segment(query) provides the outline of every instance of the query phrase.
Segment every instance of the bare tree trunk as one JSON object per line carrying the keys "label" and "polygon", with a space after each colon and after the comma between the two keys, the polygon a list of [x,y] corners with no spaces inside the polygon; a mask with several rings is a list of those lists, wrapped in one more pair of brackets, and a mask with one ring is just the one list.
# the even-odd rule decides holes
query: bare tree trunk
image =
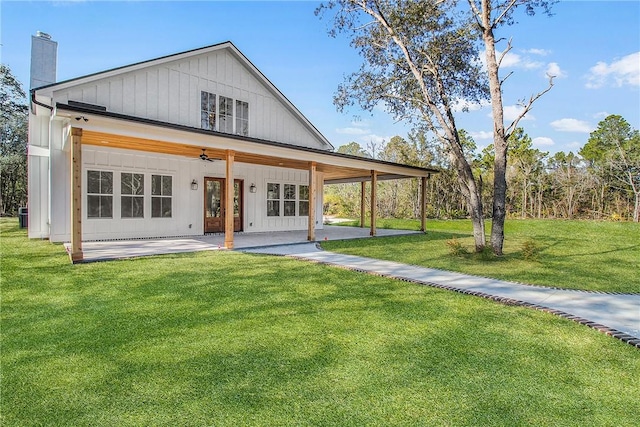
{"label": "bare tree trunk", "polygon": [[492,24],[490,20],[490,5],[488,0],[483,0],[483,7],[483,30],[483,39],[485,44],[487,65],[494,126],[494,147],[495,151],[494,168],[494,186],[491,236],[490,240],[493,251],[496,255],[503,255],[504,225],[506,214],[506,192],[507,188],[506,177],[507,155],[507,140],[505,133],[501,86],[498,72],[499,66],[495,51],[495,41]]}

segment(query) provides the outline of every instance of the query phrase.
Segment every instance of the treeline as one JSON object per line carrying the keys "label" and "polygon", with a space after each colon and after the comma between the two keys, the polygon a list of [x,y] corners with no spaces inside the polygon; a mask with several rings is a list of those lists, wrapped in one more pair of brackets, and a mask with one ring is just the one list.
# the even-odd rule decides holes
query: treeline
{"label": "treeline", "polygon": [[[629,220],[638,221],[640,212],[640,135],[620,116],[612,115],[604,119],[577,153],[558,152],[553,155],[532,147],[532,141],[522,128],[515,130],[509,140],[507,181],[507,215],[512,218],[547,218]],[[456,172],[451,165],[449,154],[435,141],[429,140],[424,132],[414,131],[405,139],[396,135],[383,147],[370,145],[366,149],[354,142],[339,147],[339,152],[418,166],[438,166],[442,172],[432,176],[428,183],[426,205],[429,218],[468,218],[466,202],[460,191]],[[418,218],[420,214],[420,192],[419,183],[416,179],[379,182],[378,212],[381,217],[398,218]],[[462,130],[460,135],[474,173],[481,183],[483,202],[486,207],[492,206],[494,153],[491,145],[477,155],[474,140]],[[325,187],[325,214],[359,218],[360,184],[338,184]]]}

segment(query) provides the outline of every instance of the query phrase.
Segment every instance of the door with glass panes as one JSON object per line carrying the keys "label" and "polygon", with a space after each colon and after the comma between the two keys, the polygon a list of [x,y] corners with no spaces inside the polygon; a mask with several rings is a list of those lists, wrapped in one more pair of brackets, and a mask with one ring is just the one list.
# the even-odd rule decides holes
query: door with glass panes
{"label": "door with glass panes", "polygon": [[[204,181],[204,232],[209,233],[224,232],[225,224],[225,204],[226,196],[225,191],[226,187],[224,178],[216,178],[206,177]],[[243,211],[242,207],[243,193],[243,180],[234,180],[234,213],[234,231],[243,231]]]}

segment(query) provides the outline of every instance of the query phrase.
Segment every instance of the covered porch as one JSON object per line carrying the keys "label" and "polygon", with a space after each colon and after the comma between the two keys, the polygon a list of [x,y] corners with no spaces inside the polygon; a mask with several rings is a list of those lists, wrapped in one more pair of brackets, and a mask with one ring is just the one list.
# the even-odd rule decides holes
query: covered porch
{"label": "covered porch", "polygon": [[[158,154],[196,161],[209,160],[225,166],[220,176],[223,194],[232,195],[238,167],[244,165],[299,171],[307,175],[308,199],[308,213],[305,217],[306,230],[286,232],[281,231],[265,233],[260,232],[235,233],[234,215],[225,215],[225,212],[234,212],[234,198],[223,196],[222,210],[222,233],[213,237],[190,232],[185,243],[173,241],[175,247],[194,248],[205,247],[212,249],[224,248],[229,249],[269,245],[269,239],[285,239],[279,244],[309,241],[332,240],[331,233],[321,230],[323,185],[327,184],[357,182],[361,183],[361,224],[365,223],[365,183],[370,182],[370,226],[352,231],[347,238],[353,238],[388,234],[376,228],[377,181],[416,178],[421,181],[421,230],[425,231],[426,215],[425,203],[426,181],[436,169],[411,166],[342,154],[329,151],[210,131],[78,107],[57,104],[57,116],[68,117],[68,136],[64,142],[71,161],[69,197],[70,231],[69,252],[72,262],[83,262],[99,256],[99,251],[118,252],[114,242],[121,238],[117,236],[112,240],[111,249],[104,249],[105,243],[86,241],[83,235],[83,223],[86,218],[82,207],[86,191],[83,187],[83,147],[98,147],[142,153]],[[134,243],[146,240],[127,240],[130,236],[124,236],[120,242],[122,250],[135,256],[146,251]],[[169,246],[165,236],[146,244],[146,248]],[[193,180],[191,190],[195,190],[206,176],[200,175]],[[253,193],[255,189],[253,183],[249,189]],[[264,202],[253,198],[252,202]],[[143,239],[147,236],[131,236]],[[345,233],[341,226],[340,236]]]}
{"label": "covered porch", "polygon": [[[212,235],[149,239],[122,240],[97,242],[83,242],[83,258],[81,262],[93,262],[169,254],[219,250],[225,250],[225,233]],[[280,232],[234,233],[234,250],[245,250],[273,246],[302,244],[309,242],[306,231],[286,231]],[[325,225],[322,230],[317,230],[315,241],[344,240],[352,239],[371,238],[369,230],[364,228],[343,226]],[[394,236],[420,233],[420,231],[381,229],[376,234],[380,237]],[[71,244],[67,243],[64,248],[71,255]]]}

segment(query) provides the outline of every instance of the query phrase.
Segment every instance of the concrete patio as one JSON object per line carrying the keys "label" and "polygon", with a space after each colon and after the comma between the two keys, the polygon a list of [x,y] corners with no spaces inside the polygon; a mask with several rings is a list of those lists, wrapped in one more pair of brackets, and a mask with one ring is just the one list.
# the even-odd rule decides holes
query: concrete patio
{"label": "concrete patio", "polygon": [[[84,262],[93,262],[165,254],[217,250],[224,250],[224,233],[202,236],[190,236],[170,238],[101,241],[83,242]],[[242,232],[234,234],[234,249],[242,250],[274,246],[308,243],[306,230],[301,231],[268,232],[260,233],[246,233]],[[371,238],[369,228],[324,225],[324,229],[316,230],[316,241]],[[413,234],[418,234],[420,231],[404,230],[377,229],[377,237]],[[69,244],[65,242],[65,249],[69,252]]]}

